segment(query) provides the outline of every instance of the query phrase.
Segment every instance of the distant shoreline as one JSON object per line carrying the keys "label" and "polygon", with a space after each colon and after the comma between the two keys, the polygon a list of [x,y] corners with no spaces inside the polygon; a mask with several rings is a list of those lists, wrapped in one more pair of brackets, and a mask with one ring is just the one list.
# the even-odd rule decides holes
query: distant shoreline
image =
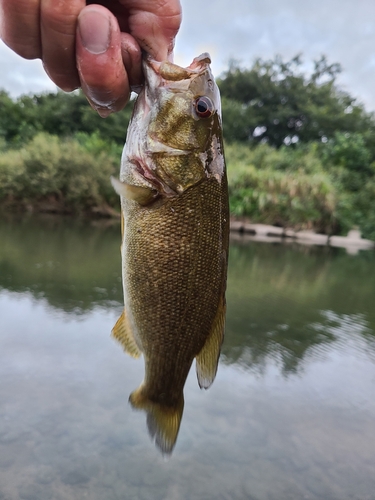
{"label": "distant shoreline", "polygon": [[74,217],[79,216],[83,216],[93,218],[120,218],[120,211],[103,202],[102,204],[94,204],[83,209],[82,208],[78,209],[53,196],[49,196],[38,200],[19,200],[10,198],[0,201],[0,214],[41,214],[62,215],[66,215]]}
{"label": "distant shoreline", "polygon": [[[230,224],[231,238],[240,241],[253,241],[273,243],[284,242],[295,242],[301,244],[347,248],[349,253],[355,253],[359,250],[375,250],[375,242],[362,238],[360,233],[357,229],[350,230],[347,236],[339,236],[315,233],[314,231],[297,228],[287,228],[264,224],[252,223],[248,218],[241,218],[231,217]],[[50,215],[76,217],[86,217],[90,219],[106,219],[119,220],[121,215],[119,211],[104,203],[100,205],[94,205],[84,210],[76,211],[59,200],[51,197],[37,201],[3,200],[0,204],[0,216],[23,215]]]}
{"label": "distant shoreline", "polygon": [[299,244],[338,247],[347,249],[348,253],[354,254],[361,250],[375,250],[375,242],[361,237],[361,233],[356,229],[349,231],[347,236],[341,236],[321,234],[306,230],[297,230],[290,228],[284,228],[270,225],[260,224],[256,224],[243,220],[239,220],[232,218],[230,228],[231,234],[236,240],[266,242],[295,242]]}

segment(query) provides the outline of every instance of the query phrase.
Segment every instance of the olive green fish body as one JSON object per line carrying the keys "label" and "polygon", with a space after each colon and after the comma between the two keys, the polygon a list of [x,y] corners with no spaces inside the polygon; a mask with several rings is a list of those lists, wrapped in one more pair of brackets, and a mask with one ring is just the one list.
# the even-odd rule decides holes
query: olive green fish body
{"label": "olive green fish body", "polygon": [[145,362],[145,376],[143,385],[129,397],[133,406],[147,410],[149,430],[163,452],[171,452],[176,440],[183,409],[183,388],[192,363],[196,357],[198,381],[201,387],[208,388],[215,376],[224,331],[225,311],[225,296],[229,225],[227,184],[224,161],[221,131],[220,100],[208,66],[207,54],[195,59],[187,70],[168,63],[158,67],[155,75],[155,63],[148,64],[146,69],[149,73],[148,87],[138,99],[123,156],[120,180],[113,183],[121,197],[123,221],[122,260],[123,264],[124,312],[114,328],[114,335],[133,356],[143,354]]}
{"label": "olive green fish body", "polygon": [[144,384],[151,398],[156,401],[159,394],[164,393],[167,403],[172,405],[181,392],[192,361],[203,347],[210,333],[220,302],[224,297],[225,275],[227,254],[226,241],[226,226],[227,214],[222,199],[226,186],[219,185],[215,179],[208,179],[174,199],[167,200],[161,207],[152,208],[132,206],[127,209],[123,246],[125,298],[132,328],[138,344],[145,357],[146,373]]}

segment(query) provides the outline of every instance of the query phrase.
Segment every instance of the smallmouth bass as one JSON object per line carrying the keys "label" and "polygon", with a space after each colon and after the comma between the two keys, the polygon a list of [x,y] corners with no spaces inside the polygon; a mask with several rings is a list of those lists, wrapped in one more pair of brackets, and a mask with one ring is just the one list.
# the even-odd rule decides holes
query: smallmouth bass
{"label": "smallmouth bass", "polygon": [[144,356],[145,376],[142,385],[129,396],[133,408],[146,410],[149,433],[163,453],[171,453],[176,442],[184,406],[183,388],[192,363],[195,357],[198,381],[201,388],[208,388],[215,378],[224,331],[226,305],[225,300],[229,230],[228,190],[223,150],[220,95],[210,69],[210,56],[205,53],[194,59],[190,67],[184,68],[167,61],[160,63],[146,57],[143,62],[145,82],[136,102],[123,153],[119,180],[112,178],[112,183],[121,198],[122,224],[122,266],[124,297],[124,310],[111,333],[133,357]]}

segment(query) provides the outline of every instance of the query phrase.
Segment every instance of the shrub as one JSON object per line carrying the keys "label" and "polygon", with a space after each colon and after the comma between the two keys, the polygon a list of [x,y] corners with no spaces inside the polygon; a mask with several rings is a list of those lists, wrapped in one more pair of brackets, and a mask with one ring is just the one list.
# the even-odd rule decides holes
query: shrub
{"label": "shrub", "polygon": [[230,145],[227,149],[230,204],[231,215],[250,217],[252,221],[283,226],[296,226],[302,228],[308,228],[328,233],[332,231],[336,223],[334,216],[337,200],[336,191],[329,176],[323,169],[319,159],[314,156],[311,150],[297,151],[283,149],[279,150],[263,145],[253,149],[244,146]]}
{"label": "shrub", "polygon": [[10,150],[3,153],[0,159],[0,199],[10,196],[23,201],[32,200],[36,201],[49,196],[55,197],[73,212],[84,210],[105,202],[115,206],[118,198],[110,186],[109,176],[116,173],[118,162],[114,156],[104,151],[92,153],[75,139],[63,139],[44,133],[40,133],[18,151]]}

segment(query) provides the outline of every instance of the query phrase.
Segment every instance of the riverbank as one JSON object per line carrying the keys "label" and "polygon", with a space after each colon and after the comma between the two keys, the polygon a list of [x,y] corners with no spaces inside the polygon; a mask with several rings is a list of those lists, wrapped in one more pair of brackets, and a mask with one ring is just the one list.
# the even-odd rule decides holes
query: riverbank
{"label": "riverbank", "polygon": [[[238,219],[247,218],[253,223],[297,229],[303,231],[344,236],[356,225],[365,237],[375,242],[375,174],[366,176],[334,164],[331,160],[323,160],[326,149],[324,155],[316,143],[291,149],[285,147],[277,150],[265,144],[253,148],[242,144],[226,144],[226,151],[231,216]],[[119,199],[109,181],[111,175],[117,176],[120,159],[120,148],[105,141],[97,135],[79,134],[71,138],[54,136],[44,133],[40,133],[16,149],[0,146],[0,207],[12,211],[53,213],[95,217],[118,217]]]}
{"label": "riverbank", "polygon": [[111,218],[120,219],[120,204],[117,209],[104,202],[96,204],[92,204],[85,207],[78,207],[72,206],[63,199],[53,195],[34,200],[26,199],[17,199],[9,196],[0,202],[0,214],[15,214],[19,215],[26,214],[48,214],[61,216],[65,215],[74,217],[81,216],[92,218]]}
{"label": "riverbank", "polygon": [[310,231],[302,230],[300,231],[289,228],[284,228],[270,225],[258,224],[254,224],[249,221],[232,219],[230,225],[231,237],[245,241],[260,241],[277,243],[278,242],[295,242],[300,244],[309,245],[329,246],[333,247],[346,248],[348,252],[354,254],[361,250],[375,250],[375,242],[367,239],[362,238],[360,231],[356,229],[350,230],[346,236],[340,236],[320,234]]}
{"label": "riverbank", "polygon": [[[304,245],[313,245],[346,248],[348,252],[354,254],[361,250],[375,250],[375,242],[361,237],[359,229],[351,229],[346,236],[320,234],[310,230],[299,230],[299,228],[285,228],[272,225],[253,223],[248,219],[240,219],[232,217],[230,221],[230,238],[242,241],[254,241],[272,243],[296,243]],[[66,216],[74,218],[78,216],[86,218],[92,221],[105,221],[116,224],[120,219],[120,211],[115,209],[104,203],[100,205],[93,206],[78,214],[73,212],[60,201],[52,196],[38,202],[29,203],[25,201],[9,200],[0,204],[0,217],[31,215],[42,216]]]}

